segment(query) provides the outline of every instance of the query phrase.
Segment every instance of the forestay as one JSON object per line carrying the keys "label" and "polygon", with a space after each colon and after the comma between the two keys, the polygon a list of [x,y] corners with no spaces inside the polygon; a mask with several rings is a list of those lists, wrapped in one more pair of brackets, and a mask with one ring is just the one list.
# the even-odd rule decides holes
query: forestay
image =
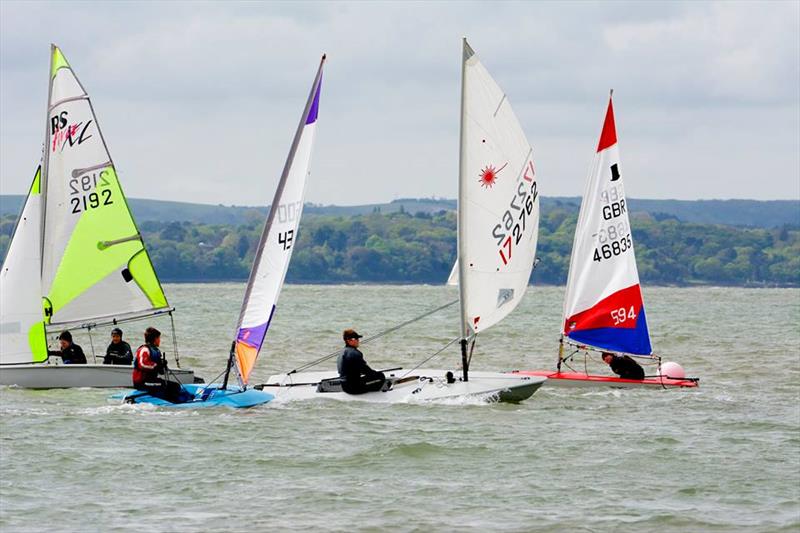
{"label": "forestay", "polygon": [[464,39],[463,44],[461,129],[458,218],[458,275],[461,302],[462,338],[486,329],[504,318],[519,304],[526,290],[534,262],[538,235],[539,209],[538,193],[531,148],[506,96]]}
{"label": "forestay", "polygon": [[310,162],[318,115],[322,70],[325,59],[323,55],[310,93],[266,221],[251,272],[241,310],[235,345],[236,365],[242,385],[246,385],[271,322],[290,261],[302,212],[306,179],[309,173]]}
{"label": "forestay", "polygon": [[103,318],[122,318],[168,308],[168,303],[127,204],[88,95],[60,50],[52,45],[48,116],[42,184],[43,206],[43,230],[41,279],[44,298],[45,322],[53,324],[75,323]]}
{"label": "forestay", "polygon": [[47,357],[44,327],[42,316],[40,271],[41,265],[41,197],[40,192],[41,165],[37,170],[21,214],[19,218],[0,273],[0,364],[28,363],[44,361]]}
{"label": "forestay", "polygon": [[578,342],[604,349],[635,354],[651,354],[651,348],[634,252],[618,148],[612,101],[609,97],[608,108],[596,153],[589,173],[575,235],[565,299],[563,334]]}

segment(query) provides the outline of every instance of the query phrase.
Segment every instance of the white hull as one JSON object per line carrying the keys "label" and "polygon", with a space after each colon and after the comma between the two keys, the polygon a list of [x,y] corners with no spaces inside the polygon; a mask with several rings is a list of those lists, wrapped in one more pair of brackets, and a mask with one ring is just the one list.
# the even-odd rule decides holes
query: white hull
{"label": "white hull", "polygon": [[[0,385],[37,389],[90,387],[97,388],[115,388],[132,386],[132,366],[92,364],[80,365],[21,364],[0,366]],[[175,374],[176,378],[170,376],[170,380],[178,380],[182,383],[194,383],[194,372],[190,370],[169,370]]]}
{"label": "white hull", "polygon": [[397,379],[406,377],[407,372],[412,379],[394,384],[390,390],[383,392],[375,392],[353,395],[342,392],[318,392],[318,386],[321,380],[339,377],[335,371],[309,372],[273,375],[263,387],[264,391],[273,394],[278,401],[287,401],[317,399],[333,399],[343,401],[361,401],[387,403],[409,403],[433,400],[443,400],[461,398],[477,398],[492,401],[518,402],[527,399],[545,382],[546,378],[535,376],[522,376],[493,372],[470,372],[468,382],[464,382],[457,378],[454,383],[446,383],[446,370],[426,369],[417,369],[409,372],[401,369],[386,374],[388,378]]}

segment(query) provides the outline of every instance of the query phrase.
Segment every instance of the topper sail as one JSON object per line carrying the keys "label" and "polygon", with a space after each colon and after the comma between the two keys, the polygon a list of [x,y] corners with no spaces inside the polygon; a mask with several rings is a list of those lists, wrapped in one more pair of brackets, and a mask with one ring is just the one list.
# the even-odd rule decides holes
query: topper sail
{"label": "topper sail", "polygon": [[589,173],[576,229],[565,298],[563,334],[576,341],[602,349],[644,355],[652,353],[636,263],[618,149],[612,102],[610,97],[599,143]]}
{"label": "topper sail", "polygon": [[[609,97],[605,120],[585,188],[575,234],[564,304],[564,316],[556,371],[540,370],[517,372],[522,375],[546,377],[550,386],[587,387],[594,386],[672,388],[697,387],[699,379],[665,375],[661,370],[660,358],[652,352],[635,257],[619,155],[612,101]],[[562,372],[562,365],[569,367],[568,361],[582,351],[587,362],[592,348],[602,351],[620,352],[653,360],[659,365],[658,375],[638,379],[593,375],[585,371]],[[576,351],[564,356],[564,344],[572,344]],[[665,368],[675,367],[666,363]]]}

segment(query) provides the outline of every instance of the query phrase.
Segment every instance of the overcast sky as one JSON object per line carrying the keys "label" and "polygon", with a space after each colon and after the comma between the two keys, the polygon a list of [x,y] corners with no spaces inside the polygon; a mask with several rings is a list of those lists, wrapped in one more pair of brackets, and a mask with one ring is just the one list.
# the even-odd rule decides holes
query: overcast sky
{"label": "overcast sky", "polygon": [[534,149],[541,194],[553,196],[580,196],[601,126],[609,88],[613,87],[618,134],[628,196],[640,198],[708,199],[713,198],[800,199],[800,2],[496,3],[406,3],[372,2],[341,3],[0,2],[0,194],[25,193],[40,155],[45,122],[49,43],[58,43],[89,93],[128,197],[246,205],[270,202],[321,54],[328,53],[307,202],[347,205],[388,201],[401,197],[457,197],[461,35],[465,37],[507,94]]}

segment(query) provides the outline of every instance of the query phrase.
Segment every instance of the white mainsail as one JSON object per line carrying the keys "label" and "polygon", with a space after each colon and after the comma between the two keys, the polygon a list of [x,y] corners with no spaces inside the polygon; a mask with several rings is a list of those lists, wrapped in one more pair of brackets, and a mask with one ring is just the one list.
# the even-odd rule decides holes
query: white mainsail
{"label": "white mainsail", "polygon": [[589,172],[575,234],[564,304],[563,334],[579,342],[603,349],[642,355],[652,353],[634,251],[618,148],[612,100],[610,96],[600,140]]}
{"label": "white mainsail", "polygon": [[539,200],[531,147],[505,95],[464,39],[463,43],[461,123],[458,218],[458,276],[460,292],[462,339],[488,328],[501,320],[517,306],[526,291],[534,262],[538,235],[539,213]]}
{"label": "white mainsail", "polygon": [[303,207],[304,191],[309,170],[318,114],[322,72],[325,59],[323,55],[278,186],[270,208],[270,213],[264,227],[254,261],[241,310],[234,349],[239,377],[243,385],[247,385],[252,370],[272,319],[293,251]]}
{"label": "white mainsail", "polygon": [[47,358],[47,349],[42,314],[40,269],[41,261],[41,198],[40,189],[41,165],[37,170],[16,227],[0,272],[0,364],[40,362]]}

